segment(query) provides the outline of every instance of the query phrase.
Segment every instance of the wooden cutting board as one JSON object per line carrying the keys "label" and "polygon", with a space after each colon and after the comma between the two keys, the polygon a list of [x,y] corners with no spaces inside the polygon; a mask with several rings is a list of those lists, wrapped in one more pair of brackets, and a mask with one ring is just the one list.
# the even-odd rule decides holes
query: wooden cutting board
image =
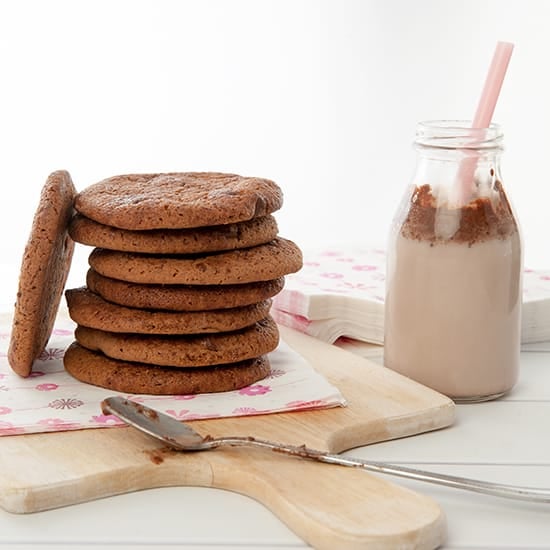
{"label": "wooden cutting board", "polygon": [[[132,428],[109,428],[5,437],[0,438],[0,506],[9,512],[22,513],[34,512],[148,488],[179,485],[223,488],[247,495],[264,504],[307,543],[318,549],[401,548],[435,548],[443,542],[445,535],[445,518],[438,504],[429,498],[400,487],[394,481],[356,469],[310,462],[268,451],[240,448],[220,449],[199,453],[177,453]],[[454,420],[454,406],[451,400],[368,360],[282,327],[282,337],[342,391],[348,402],[348,407],[260,416],[193,421],[193,427],[204,435],[249,435],[336,452],[371,443],[415,434],[448,426]]]}

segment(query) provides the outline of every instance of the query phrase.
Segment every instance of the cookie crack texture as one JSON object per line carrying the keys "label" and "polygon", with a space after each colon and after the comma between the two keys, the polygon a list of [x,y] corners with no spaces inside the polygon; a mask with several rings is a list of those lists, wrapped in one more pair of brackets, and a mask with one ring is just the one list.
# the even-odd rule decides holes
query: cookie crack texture
{"label": "cookie crack texture", "polygon": [[[158,229],[177,229],[220,225],[245,221],[274,212],[282,207],[283,197],[280,188],[272,181],[267,179],[219,173],[186,172],[182,173],[122,175],[109,178],[90,186],[77,195],[75,205],[77,211],[97,222],[123,229],[135,230]],[[159,216],[159,210],[163,210],[163,215]]]}

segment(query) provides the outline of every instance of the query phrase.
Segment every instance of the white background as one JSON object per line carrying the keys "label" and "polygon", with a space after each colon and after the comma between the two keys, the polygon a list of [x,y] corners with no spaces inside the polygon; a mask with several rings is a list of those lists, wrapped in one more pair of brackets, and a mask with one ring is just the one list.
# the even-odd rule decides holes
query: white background
{"label": "white background", "polygon": [[[506,148],[503,160],[504,181],[523,227],[526,266],[550,269],[549,177],[545,169],[549,148],[550,109],[549,104],[550,2],[529,0],[401,0],[179,0],[9,1],[0,1],[0,161],[3,193],[0,221],[2,270],[18,265],[42,185],[51,170],[69,169],[78,190],[114,173],[213,170],[268,177],[278,182],[285,194],[285,205],[277,215],[282,235],[296,241],[305,250],[329,243],[385,244],[390,219],[414,168],[413,137],[417,120],[472,117],[497,40],[512,41],[516,46],[494,118],[504,127]],[[10,302],[18,271],[14,268],[13,288],[3,288],[1,301]],[[83,269],[70,277],[83,281]]]}

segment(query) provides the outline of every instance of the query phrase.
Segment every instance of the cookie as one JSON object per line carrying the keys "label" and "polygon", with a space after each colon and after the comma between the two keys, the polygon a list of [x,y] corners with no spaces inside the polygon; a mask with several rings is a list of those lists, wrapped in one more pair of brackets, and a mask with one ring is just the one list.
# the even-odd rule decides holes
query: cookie
{"label": "cookie", "polygon": [[98,295],[83,287],[75,289],[68,289],[65,293],[71,319],[80,325],[105,331],[112,332],[148,334],[189,334],[227,332],[241,329],[265,318],[269,313],[271,301],[269,300],[243,307],[208,311],[181,312],[149,310],[130,308],[106,301]]}
{"label": "cookie", "polygon": [[269,353],[277,347],[279,339],[278,328],[270,316],[250,326],[238,331],[203,335],[171,335],[163,336],[108,332],[77,325],[75,332],[75,339],[82,346],[93,351],[100,351],[109,357],[126,361],[133,361],[160,366],[181,367],[202,367],[237,362]]}
{"label": "cookie", "polygon": [[220,285],[231,284],[239,284],[270,280],[298,271],[302,265],[302,255],[300,249],[291,241],[279,237],[268,243],[254,247],[218,253],[194,256],[158,256],[115,251],[95,248],[89,256],[89,264],[97,272],[105,276],[125,281],[148,284]]}
{"label": "cookie", "polygon": [[38,207],[34,216],[31,231],[23,255],[8,354],[8,360],[11,367],[16,373],[24,377],[29,376],[34,362],[42,352],[49,340],[67,277],[74,248],[74,242],[70,239],[67,229],[73,210],[73,203],[76,192],[69,173],[65,171],[56,171],[49,176],[41,191]]}
{"label": "cookie", "polygon": [[245,177],[233,174],[200,172],[188,173],[136,174],[115,176],[91,185],[78,194],[75,200],[75,209],[88,218],[105,225],[131,230],[170,229],[192,228],[240,222],[267,215],[279,209],[282,205],[283,199],[281,190],[274,182],[263,178]]}
{"label": "cookie", "polygon": [[161,254],[189,254],[245,248],[269,242],[277,236],[278,228],[275,218],[270,215],[254,218],[248,221],[211,227],[204,227],[188,229],[167,229],[134,231],[117,228],[101,224],[77,213],[72,220],[69,229],[69,233],[74,241],[87,245],[106,249],[131,252]]}
{"label": "cookie", "polygon": [[87,274],[86,280],[88,288],[108,301],[125,306],[137,308],[176,311],[199,311],[232,308],[250,305],[271,298],[280,292],[285,284],[282,277],[269,281],[235,285],[190,286],[186,285],[151,285],[132,283],[105,277],[90,269]]}
{"label": "cookie", "polygon": [[75,342],[65,351],[64,364],[66,371],[79,381],[116,391],[135,394],[174,395],[188,395],[200,393],[222,392],[236,390],[259,381],[270,374],[269,360],[264,356],[233,364],[210,367],[201,367],[189,369],[158,367],[140,363],[133,363],[111,359],[100,353],[91,351],[80,346]]}

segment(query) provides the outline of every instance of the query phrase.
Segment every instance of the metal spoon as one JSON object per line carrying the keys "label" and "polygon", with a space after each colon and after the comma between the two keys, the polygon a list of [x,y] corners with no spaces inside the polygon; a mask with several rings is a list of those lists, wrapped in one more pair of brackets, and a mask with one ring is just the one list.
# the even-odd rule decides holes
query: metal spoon
{"label": "metal spoon", "polygon": [[113,414],[128,424],[164,442],[174,449],[181,451],[201,451],[223,446],[240,446],[259,447],[306,459],[344,466],[361,468],[373,472],[393,475],[465,490],[513,499],[543,503],[550,503],[550,489],[525,487],[502,484],[424,471],[408,467],[342,456],[308,448],[304,445],[299,446],[287,445],[250,437],[232,436],[216,438],[200,435],[188,425],[161,412],[120,397],[109,397],[102,401],[101,406],[104,414]]}

